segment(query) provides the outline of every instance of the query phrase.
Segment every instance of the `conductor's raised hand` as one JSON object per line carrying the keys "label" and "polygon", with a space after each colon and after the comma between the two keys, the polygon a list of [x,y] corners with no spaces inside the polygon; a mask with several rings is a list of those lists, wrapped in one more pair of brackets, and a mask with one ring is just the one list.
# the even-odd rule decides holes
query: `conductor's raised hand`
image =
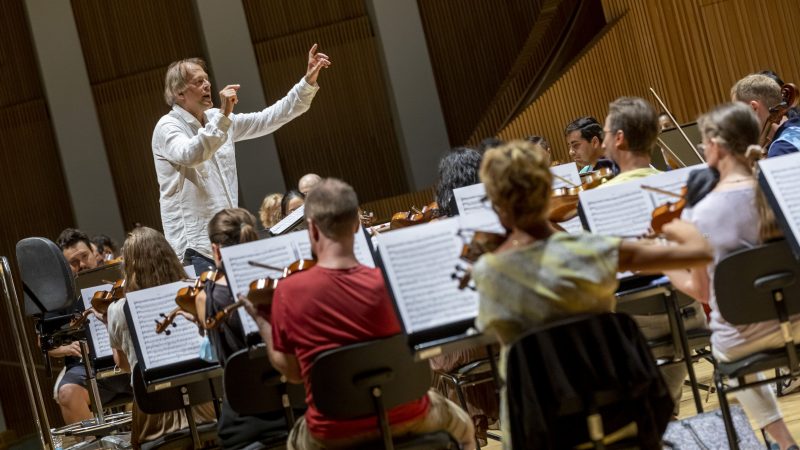
{"label": "conductor's raised hand", "polygon": [[309,51],[307,71],[305,77],[306,82],[311,85],[316,85],[318,75],[321,69],[329,67],[332,63],[326,54],[317,52],[318,44],[315,43]]}
{"label": "conductor's raised hand", "polygon": [[235,105],[238,101],[237,93],[240,87],[240,84],[235,84],[231,85],[227,85],[224,89],[219,92],[220,98],[220,110],[225,116],[229,116],[233,110]]}

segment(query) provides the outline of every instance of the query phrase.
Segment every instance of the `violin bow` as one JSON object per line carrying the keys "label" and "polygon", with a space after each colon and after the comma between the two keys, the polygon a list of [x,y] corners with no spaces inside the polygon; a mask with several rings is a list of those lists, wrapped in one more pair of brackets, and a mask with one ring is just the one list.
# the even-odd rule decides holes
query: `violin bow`
{"label": "violin bow", "polygon": [[682,196],[683,195],[673,192],[669,191],[659,188],[645,185],[641,185],[640,188],[644,190],[655,192],[660,194],[677,198],[681,198]]}
{"label": "violin bow", "polygon": [[553,177],[561,181],[566,183],[572,187],[577,187],[580,186],[567,179],[563,177],[556,174],[552,174]]}
{"label": "violin bow", "polygon": [[678,129],[680,133],[701,161],[705,162],[705,160],[699,152],[696,147],[691,141],[685,133],[679,123],[656,92],[651,86],[649,89],[666,113],[675,124]]}
{"label": "violin bow", "polygon": [[669,146],[659,137],[658,136],[657,140],[662,147],[670,153],[672,157],[676,159],[676,161],[682,165],[682,167],[687,167],[687,166]]}

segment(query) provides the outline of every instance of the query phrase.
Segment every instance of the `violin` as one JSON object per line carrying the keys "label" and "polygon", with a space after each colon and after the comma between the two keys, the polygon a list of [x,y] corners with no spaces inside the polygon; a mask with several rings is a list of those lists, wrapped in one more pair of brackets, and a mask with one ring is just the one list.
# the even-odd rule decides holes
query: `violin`
{"label": "violin", "polygon": [[[475,263],[481,255],[495,251],[498,248],[506,241],[507,236],[496,233],[480,231],[475,231],[470,243],[465,243],[461,253],[460,258],[471,265]],[[459,289],[469,288],[474,289],[468,285],[471,280],[471,268],[456,265],[455,271],[451,276],[452,279],[459,281],[458,286]]]}
{"label": "violin", "polygon": [[126,279],[121,279],[114,282],[110,291],[101,290],[94,293],[90,302],[92,306],[83,311],[80,315],[76,316],[70,323],[70,327],[78,327],[82,326],[87,322],[90,315],[94,313],[105,315],[108,311],[108,307],[114,302],[125,297],[125,291]]}
{"label": "violin", "polygon": [[577,208],[579,201],[579,192],[592,189],[613,178],[614,175],[612,170],[606,167],[597,170],[581,174],[581,185],[574,185],[570,187],[562,187],[553,190],[550,200],[548,216],[549,221],[555,223],[565,222],[577,216]]}
{"label": "violin", "polygon": [[166,314],[159,314],[164,319],[161,321],[156,320],[156,334],[164,333],[169,336],[170,332],[167,328],[171,325],[174,327],[178,326],[173,322],[179,315],[185,317],[187,320],[194,321],[197,316],[197,310],[195,300],[197,295],[203,290],[205,283],[209,280],[217,280],[223,275],[216,270],[210,270],[202,273],[195,281],[194,285],[180,288],[176,295],[175,302],[177,305],[173,310]]}
{"label": "violin", "polygon": [[[252,304],[260,309],[270,310],[274,292],[277,287],[280,280],[293,274],[307,270],[315,266],[316,260],[300,259],[282,269],[253,261],[248,262],[251,265],[273,270],[277,270],[282,272],[281,276],[275,278],[267,277],[254,280],[250,283],[247,298]],[[204,325],[206,329],[211,329],[215,328],[230,314],[244,305],[244,300],[238,299],[232,304],[227,306],[212,316],[207,316]]]}
{"label": "violin", "polygon": [[762,147],[766,149],[771,143],[773,136],[773,125],[780,124],[784,116],[793,108],[798,105],[798,89],[793,83],[787,83],[782,86],[781,90],[782,102],[770,108],[769,109],[769,115],[762,129],[759,142]]}
{"label": "violin", "polygon": [[642,185],[642,189],[648,190],[662,194],[679,198],[674,202],[668,202],[654,209],[652,213],[651,227],[655,235],[661,235],[663,226],[675,219],[679,219],[687,203],[687,196],[688,190],[687,186],[682,187],[680,195],[675,193],[661,189],[648,186]]}
{"label": "violin", "polygon": [[413,206],[410,211],[395,213],[392,217],[390,222],[391,224],[390,229],[397,229],[429,222],[441,216],[442,214],[437,203],[433,202],[424,207],[420,210]]}

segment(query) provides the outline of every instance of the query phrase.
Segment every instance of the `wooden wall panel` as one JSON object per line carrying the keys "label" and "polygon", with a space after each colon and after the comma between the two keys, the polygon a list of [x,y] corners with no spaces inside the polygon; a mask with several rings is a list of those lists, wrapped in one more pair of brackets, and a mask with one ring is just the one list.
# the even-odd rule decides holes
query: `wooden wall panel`
{"label": "wooden wall panel", "polygon": [[125,228],[129,229],[137,222],[161,230],[157,179],[155,173],[151,145],[152,131],[159,118],[170,110],[163,100],[163,79],[167,66],[173,61],[184,58],[203,56],[202,42],[191,0],[133,0],[122,2],[109,2],[101,0],[72,0],[72,6],[103,135],[105,145]]}
{"label": "wooden wall panel", "polygon": [[548,90],[498,134],[506,140],[532,134],[542,134],[552,142],[557,159],[569,160],[562,132],[567,123],[580,115],[593,115],[602,122],[609,103],[619,96],[630,95],[643,97],[661,110],[648,88],[653,86],[680,122],[692,122],[699,115],[719,103],[727,101],[730,88],[735,81],[749,73],[771,67],[788,81],[800,80],[800,43],[793,39],[794,31],[787,18],[800,13],[800,4],[791,0],[779,0],[755,3],[744,0],[729,0],[697,2],[693,0],[671,0],[659,2],[641,2],[633,0],[603,0],[607,20],[622,17],[618,24],[590,50]]}
{"label": "wooden wall panel", "polygon": [[[16,274],[15,246],[20,239],[32,236],[42,236],[54,239],[63,228],[74,225],[74,219],[55,139],[45,100],[23,0],[3,1],[3,12],[0,16],[0,26],[7,38],[0,41],[0,134],[4,137],[0,155],[0,196],[3,200],[0,221],[0,255],[8,257],[14,273],[18,295],[21,295],[21,284]],[[35,432],[33,417],[19,365],[19,358],[4,301],[0,301],[0,341],[5,345],[0,346],[0,398],[7,427],[15,431],[19,437]],[[41,384],[46,392],[52,392],[53,380],[46,380],[41,369],[42,357],[36,354]],[[56,403],[50,399],[46,404],[50,419],[57,425],[61,420]],[[30,342],[35,342],[32,325],[29,321],[26,333]]]}
{"label": "wooden wall panel", "polygon": [[390,105],[373,32],[362,0],[328,2],[321,9],[314,0],[272,1],[268,2],[245,0],[244,5],[268,104],[277,100],[304,74],[307,52],[312,43],[319,42],[321,51],[331,56],[333,66],[321,74],[319,81],[321,87],[310,110],[301,117],[284,126],[274,134],[287,187],[294,187],[301,176],[310,172],[341,178],[354,186],[362,201],[370,201],[407,192],[408,185],[392,120]]}
{"label": "wooden wall panel", "polygon": [[418,0],[419,9],[451,145],[463,145],[467,141],[514,64],[530,33],[535,20],[542,8],[544,0],[510,0],[506,1],[486,0]]}

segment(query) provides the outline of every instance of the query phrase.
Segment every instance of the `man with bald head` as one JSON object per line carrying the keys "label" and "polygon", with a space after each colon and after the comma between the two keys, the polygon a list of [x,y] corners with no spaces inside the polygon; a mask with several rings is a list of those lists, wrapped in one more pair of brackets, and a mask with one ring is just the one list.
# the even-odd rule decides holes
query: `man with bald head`
{"label": "man with bald head", "polygon": [[309,173],[300,178],[298,185],[298,189],[303,195],[307,195],[309,191],[315,187],[321,180],[320,176],[314,173]]}
{"label": "man with bald head", "polygon": [[318,52],[316,43],[309,52],[306,75],[279,101],[261,111],[252,113],[233,114],[240,89],[238,84],[227,85],[219,93],[220,107],[213,108],[211,86],[204,61],[198,58],[184,59],[171,64],[166,72],[164,98],[172,110],[160,119],[153,132],[152,147],[160,190],[160,202],[162,223],[165,236],[176,253],[187,264],[200,257],[211,258],[211,249],[206,226],[219,210],[238,207],[238,183],[234,147],[236,141],[255,138],[271,133],[308,110],[318,89],[317,80],[320,70],[331,65],[327,55]]}

